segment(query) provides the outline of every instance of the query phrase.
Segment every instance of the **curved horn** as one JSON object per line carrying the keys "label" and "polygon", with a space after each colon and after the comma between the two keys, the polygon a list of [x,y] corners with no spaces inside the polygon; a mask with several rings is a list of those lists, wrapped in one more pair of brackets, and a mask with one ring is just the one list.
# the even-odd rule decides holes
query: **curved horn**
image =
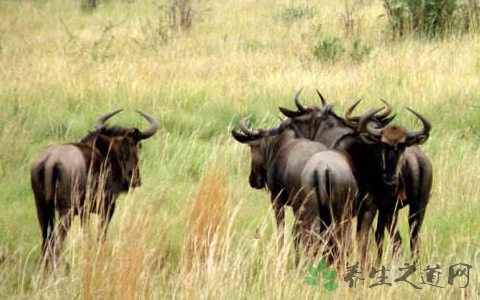
{"label": "curved horn", "polygon": [[259,132],[255,130],[255,131],[250,130],[247,125],[248,117],[244,117],[240,122],[240,128],[243,133],[251,137],[254,137],[259,136],[260,133]]}
{"label": "curved horn", "polygon": [[358,99],[353,105],[348,108],[344,115],[344,118],[348,125],[355,127],[358,124],[359,118],[358,116],[352,116],[351,117],[352,113],[361,101],[363,99]]}
{"label": "curved horn", "polygon": [[322,104],[322,106],[326,106],[327,104],[326,100],[325,99],[321,93],[317,88],[316,90],[317,94],[319,97]]}
{"label": "curved horn", "polygon": [[407,109],[412,113],[418,118],[419,118],[423,125],[423,129],[419,131],[413,131],[415,132],[407,131],[407,140],[414,140],[423,136],[425,137],[425,141],[427,137],[428,138],[430,130],[431,130],[431,123],[423,116],[419,113],[407,107],[406,109]]}
{"label": "curved horn", "polygon": [[382,127],[385,126],[391,122],[396,116],[396,114],[394,114],[390,116],[382,119],[378,121],[380,122]]}
{"label": "curved horn", "polygon": [[382,120],[389,116],[393,110],[393,108],[386,100],[382,99],[380,99],[386,106],[386,110],[382,114],[378,114],[377,113],[376,118],[381,121]]}
{"label": "curved horn", "polygon": [[384,108],[380,108],[375,110],[370,110],[370,111],[361,116],[360,116],[357,128],[358,133],[367,133],[371,136],[377,139],[380,139],[381,137],[382,130],[378,128],[373,128],[370,126],[368,126],[370,119],[376,114]]}
{"label": "curved horn", "polygon": [[265,135],[271,136],[280,134],[284,132],[290,125],[291,124],[291,120],[289,119],[285,119],[287,120],[282,120],[282,121],[278,127],[269,129],[267,130],[262,130],[261,133],[263,133]]}
{"label": "curved horn", "polygon": [[307,108],[303,106],[300,102],[299,98],[301,93],[303,89],[304,88],[300,88],[296,93],[294,98],[295,104],[299,111],[303,112],[307,110]]}
{"label": "curved horn", "polygon": [[300,111],[294,111],[287,108],[281,107],[279,107],[280,112],[284,115],[289,118],[295,118],[303,115],[304,113]]}
{"label": "curved horn", "polygon": [[97,130],[101,129],[105,126],[105,122],[115,115],[122,111],[124,109],[119,109],[115,111],[114,111],[103,116],[97,119],[95,125],[95,129]]}
{"label": "curved horn", "polygon": [[144,117],[150,124],[151,125],[150,128],[147,129],[143,131],[141,131],[140,135],[140,139],[147,139],[152,136],[156,133],[159,127],[159,125],[157,121],[153,117],[138,110],[136,110],[137,112],[138,113]]}

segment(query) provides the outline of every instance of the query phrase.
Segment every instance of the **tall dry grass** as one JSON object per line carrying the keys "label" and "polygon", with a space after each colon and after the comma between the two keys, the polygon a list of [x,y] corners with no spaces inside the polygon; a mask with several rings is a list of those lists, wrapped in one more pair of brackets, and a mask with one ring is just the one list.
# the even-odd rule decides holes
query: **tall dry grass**
{"label": "tall dry grass", "polygon": [[222,254],[221,250],[224,244],[225,232],[223,231],[227,220],[226,215],[227,211],[226,207],[228,194],[225,179],[227,174],[225,170],[219,169],[212,169],[203,173],[198,186],[195,197],[190,205],[188,216],[187,226],[184,238],[182,253],[182,257],[186,264],[191,264],[193,261],[202,262],[208,259],[215,259]]}
{"label": "tall dry grass", "polygon": [[[386,17],[379,1],[349,1],[351,11],[347,12],[344,1],[217,1],[193,1],[199,17],[189,30],[174,32],[167,41],[158,35],[161,18],[160,2],[99,1],[96,9],[88,13],[80,9],[78,1],[0,1],[0,176],[0,207],[0,299],[140,298],[213,299],[306,299],[322,297],[385,299],[475,299],[479,296],[480,236],[477,214],[480,192],[478,180],[480,114],[478,109],[480,45],[478,33],[432,41],[409,39],[392,41],[384,37]],[[439,263],[445,269],[456,261],[474,265],[468,289],[452,286],[414,290],[407,284],[394,283],[391,287],[368,288],[374,279],[369,278],[355,289],[349,289],[340,274],[335,278],[340,287],[334,292],[306,285],[304,277],[309,275],[306,266],[294,268],[290,235],[284,252],[276,252],[275,227],[268,194],[248,187],[249,154],[246,148],[233,142],[228,131],[244,116],[251,115],[255,124],[264,128],[278,124],[278,105],[293,107],[293,94],[303,85],[302,101],[307,105],[318,103],[314,88],[319,88],[340,113],[356,99],[364,99],[359,111],[379,106],[378,98],[387,98],[397,110],[396,122],[414,127],[413,119],[402,107],[409,106],[426,115],[433,123],[432,135],[423,148],[432,160],[434,167],[434,186],[421,236],[421,268]],[[157,117],[162,127],[155,137],[145,142],[142,152],[142,187],[131,194],[120,197],[105,244],[98,245],[95,234],[83,234],[77,219],[67,238],[59,272],[48,276],[38,273],[40,236],[28,180],[28,165],[34,157],[50,144],[80,140],[92,126],[96,116],[122,107],[126,110],[112,121],[122,125],[144,126],[133,111],[138,108]],[[324,37],[337,37],[350,51],[352,38],[357,33],[373,51],[360,62],[353,62],[346,56],[334,64],[318,62],[312,55],[313,46]],[[399,223],[404,241],[400,257],[394,260],[386,257],[382,263],[391,270],[389,280],[399,275],[398,268],[410,260],[406,211],[401,211]],[[307,7],[315,12],[314,17],[285,20],[282,16],[293,7]],[[213,169],[210,165],[212,155],[219,158]],[[291,231],[292,215],[288,213],[287,228]],[[411,281],[421,282],[419,269]],[[350,265],[358,260],[353,253],[348,259]],[[90,231],[99,221],[93,216]],[[345,26],[347,13],[352,25]]]}

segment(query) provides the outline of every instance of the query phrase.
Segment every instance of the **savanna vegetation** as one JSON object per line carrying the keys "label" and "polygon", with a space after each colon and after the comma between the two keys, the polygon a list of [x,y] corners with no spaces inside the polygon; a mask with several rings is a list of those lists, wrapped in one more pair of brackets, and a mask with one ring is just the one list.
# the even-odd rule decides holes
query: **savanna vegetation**
{"label": "savanna vegetation", "polygon": [[[422,14],[408,1],[345,0],[341,1],[222,1],[198,0],[98,1],[25,0],[0,2],[0,299],[162,299],[307,299],[325,297],[356,299],[474,299],[480,297],[480,184],[480,37],[476,24],[477,1],[440,1],[454,7],[436,14],[452,20],[440,28],[426,21],[432,14]],[[267,192],[250,189],[248,182],[250,155],[246,146],[236,143],[229,134],[242,117],[249,115],[256,127],[271,127],[278,124],[278,105],[293,107],[293,95],[303,86],[302,103],[319,104],[314,88],[319,88],[340,114],[358,98],[364,99],[358,111],[380,106],[379,98],[388,99],[398,111],[395,121],[414,129],[418,124],[404,106],[412,107],[430,119],[434,127],[427,143],[422,146],[434,164],[433,192],[421,234],[421,257],[416,273],[407,279],[422,287],[419,291],[405,282],[394,282],[403,272],[397,270],[410,260],[406,214],[402,210],[399,223],[404,242],[399,258],[382,260],[391,286],[368,287],[380,279],[367,278],[351,289],[343,279],[345,268],[338,269],[335,292],[307,284],[308,265],[294,267],[291,245],[283,251],[276,250],[274,219]],[[96,217],[87,230],[82,230],[77,219],[64,246],[62,265],[56,273],[39,273],[40,235],[29,179],[30,162],[48,145],[79,140],[92,128],[96,117],[119,108],[125,109],[111,123],[141,127],[147,124],[134,110],[139,109],[156,116],[162,127],[154,137],[144,142],[141,157],[142,187],[120,198],[104,245],[96,241]],[[461,262],[471,265],[469,287],[461,288],[467,280],[458,278],[454,285],[447,284],[448,266]],[[439,284],[445,288],[422,285],[421,270],[438,265],[442,267]],[[359,260],[354,251],[349,264]],[[291,213],[286,227],[291,230]]]}

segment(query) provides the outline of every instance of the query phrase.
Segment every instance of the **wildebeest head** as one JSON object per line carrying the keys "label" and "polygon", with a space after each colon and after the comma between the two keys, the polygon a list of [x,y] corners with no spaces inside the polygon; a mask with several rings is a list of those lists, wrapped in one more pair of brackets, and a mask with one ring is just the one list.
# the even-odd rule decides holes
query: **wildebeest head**
{"label": "wildebeest head", "polygon": [[302,89],[299,89],[295,95],[294,102],[297,109],[296,111],[283,107],[279,107],[280,112],[290,119],[290,125],[298,136],[304,138],[315,140],[327,131],[335,127],[340,120],[332,111],[332,106],[326,103],[326,101],[322,94],[317,89],[317,93],[320,98],[322,105],[321,107],[313,106],[304,106],[299,100]]}
{"label": "wildebeest head", "polygon": [[267,166],[269,158],[268,156],[273,154],[267,150],[273,141],[272,138],[284,131],[288,125],[288,123],[284,122],[277,128],[266,130],[260,129],[254,130],[250,130],[246,124],[248,118],[244,118],[240,123],[240,131],[232,130],[232,135],[238,142],[249,145],[251,150],[251,171],[249,177],[249,182],[251,187],[257,189],[261,189],[266,187],[267,173]]}
{"label": "wildebeest head", "polygon": [[372,117],[380,110],[373,110],[365,114],[359,118],[357,130],[361,139],[366,143],[374,146],[374,150],[382,172],[383,183],[390,189],[397,189],[399,182],[399,176],[401,165],[401,161],[405,148],[410,146],[422,144],[428,139],[431,128],[431,124],[425,117],[411,109],[406,108],[412,113],[422,122],[423,128],[418,131],[410,131],[401,125],[393,125],[389,124],[383,127],[378,127],[375,121],[371,121]]}
{"label": "wildebeest head", "polygon": [[[352,117],[351,113],[360,102],[359,100],[347,110],[345,119],[337,115],[333,110],[331,104],[328,104],[323,95],[317,89],[317,94],[321,102],[321,107],[316,106],[306,107],[300,103],[299,97],[302,89],[296,92],[294,101],[298,111],[293,111],[283,107],[279,107],[281,112],[290,119],[290,125],[298,136],[324,143],[328,146],[332,147],[341,137],[355,133],[358,122],[358,117]],[[381,126],[388,124],[396,115],[390,116],[392,108],[387,102],[382,100],[386,105],[386,109],[384,112],[375,114],[373,119]]]}
{"label": "wildebeest head", "polygon": [[94,131],[82,139],[82,143],[90,145],[100,150],[101,153],[110,157],[112,171],[118,179],[116,183],[121,185],[120,189],[127,192],[130,187],[134,188],[141,185],[141,180],[139,168],[139,154],[141,147],[141,141],[149,138],[155,134],[159,126],[157,121],[151,116],[139,111],[136,111],[145,118],[150,124],[149,128],[142,131],[137,128],[126,128],[119,126],[106,127],[105,122],[122,110],[118,110],[101,117],[97,120]]}

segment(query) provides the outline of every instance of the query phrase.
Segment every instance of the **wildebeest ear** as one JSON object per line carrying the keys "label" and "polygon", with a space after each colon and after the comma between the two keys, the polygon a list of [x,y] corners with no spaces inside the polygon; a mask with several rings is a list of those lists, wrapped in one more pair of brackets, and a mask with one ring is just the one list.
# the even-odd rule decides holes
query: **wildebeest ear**
{"label": "wildebeest ear", "polygon": [[405,142],[406,146],[420,145],[427,141],[429,137],[429,135],[421,134],[415,137],[416,138],[407,139],[406,144]]}
{"label": "wildebeest ear", "polygon": [[130,130],[126,132],[126,136],[127,136],[137,141],[140,141],[142,138],[142,134],[140,130],[136,128],[132,129],[134,130]]}
{"label": "wildebeest ear", "polygon": [[281,107],[279,107],[279,109],[283,115],[290,118],[294,118],[302,115],[303,113],[299,111],[294,111],[287,108]]}
{"label": "wildebeest ear", "polygon": [[243,133],[233,130],[231,132],[234,139],[241,143],[246,144],[250,144],[250,143],[255,140],[251,137],[243,134]]}

